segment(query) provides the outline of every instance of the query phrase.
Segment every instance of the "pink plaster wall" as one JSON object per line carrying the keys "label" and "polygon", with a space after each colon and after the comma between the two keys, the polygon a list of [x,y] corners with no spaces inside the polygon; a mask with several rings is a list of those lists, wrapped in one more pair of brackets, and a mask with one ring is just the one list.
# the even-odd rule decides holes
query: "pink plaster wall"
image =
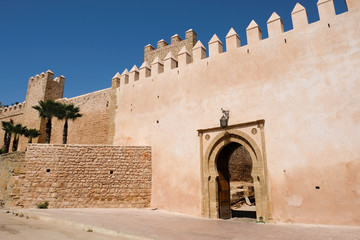
{"label": "pink plaster wall", "polygon": [[[230,110],[230,125],[264,119],[271,202],[274,221],[351,225],[360,225],[360,147],[360,81],[359,77],[360,61],[360,12],[355,7],[349,12],[310,24],[300,31],[296,29],[270,38],[198,61],[159,74],[121,85],[117,90],[117,107],[115,119],[116,130],[114,141],[114,145],[151,145],[153,152],[152,206],[200,216],[201,210],[200,158],[199,138],[196,130],[218,126],[222,107]],[[358,5],[351,1],[354,7]]]}

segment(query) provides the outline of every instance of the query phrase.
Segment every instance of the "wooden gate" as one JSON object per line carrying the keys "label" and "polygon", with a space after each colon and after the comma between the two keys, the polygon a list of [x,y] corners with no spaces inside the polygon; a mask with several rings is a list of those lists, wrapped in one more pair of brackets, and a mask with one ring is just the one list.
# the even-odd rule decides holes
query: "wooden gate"
{"label": "wooden gate", "polygon": [[219,209],[219,218],[226,219],[230,219],[231,217],[230,195],[230,186],[229,179],[226,179],[221,172],[219,172],[218,185],[218,189]]}

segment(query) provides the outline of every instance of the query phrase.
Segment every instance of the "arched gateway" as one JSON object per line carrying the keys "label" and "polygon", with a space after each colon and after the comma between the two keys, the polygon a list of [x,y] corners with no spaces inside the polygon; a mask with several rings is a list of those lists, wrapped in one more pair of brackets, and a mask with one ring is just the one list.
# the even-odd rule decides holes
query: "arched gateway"
{"label": "arched gateway", "polygon": [[[256,141],[243,131],[229,127],[229,130],[224,130],[220,128],[209,129],[206,135],[207,130],[199,130],[201,152],[202,168],[201,166],[202,178],[202,216],[212,218],[222,218],[226,219],[231,217],[230,200],[229,177],[227,176],[229,156],[237,146],[242,146],[247,150],[250,155],[252,163],[252,170],[251,175],[253,179],[256,203],[256,215],[258,221],[268,221],[271,217],[269,194],[267,175],[266,160],[264,156],[265,147],[264,140],[263,122],[257,122],[258,128],[252,128],[247,125],[248,131],[255,135],[260,127],[261,134],[256,136]],[[256,142],[260,143],[262,148],[261,150]],[[233,128],[241,128],[241,125],[238,125]],[[206,139],[210,142],[205,143]]]}

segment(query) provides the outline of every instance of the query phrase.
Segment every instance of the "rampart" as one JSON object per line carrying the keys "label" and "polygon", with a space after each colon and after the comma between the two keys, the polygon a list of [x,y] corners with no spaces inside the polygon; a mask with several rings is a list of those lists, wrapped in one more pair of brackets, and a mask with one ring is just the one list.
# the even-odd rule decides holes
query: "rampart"
{"label": "rampart", "polygon": [[[1,122],[4,121],[8,121],[13,120],[15,124],[16,123],[20,123],[22,124],[24,120],[24,116],[25,102],[17,104],[16,104],[12,106],[0,108],[0,149],[2,148],[4,136],[5,132],[1,130]],[[12,144],[12,143],[11,143],[10,148],[11,150]]]}
{"label": "rampart", "polygon": [[[349,11],[339,15],[335,14],[333,0],[320,0],[317,5],[320,21],[309,24],[305,8],[298,3],[291,14],[294,28],[284,33],[282,20],[276,13],[272,14],[267,23],[269,38],[263,40],[260,27],[253,20],[246,29],[248,44],[243,46],[235,30],[231,28],[225,39],[225,44],[215,35],[209,40],[207,49],[199,40],[192,50],[192,55],[184,46],[176,56],[169,53],[163,60],[156,58],[150,64],[146,61],[138,70],[136,66],[131,70],[114,76],[112,83],[117,95],[116,101],[114,145],[151,145],[153,150],[153,177],[152,206],[200,216],[204,208],[204,187],[210,180],[199,174],[203,166],[199,158],[202,153],[198,142],[204,141],[203,145],[213,140],[211,133],[208,139],[199,139],[197,129],[212,129],[218,126],[222,107],[230,111],[229,125],[240,126],[263,119],[265,123],[262,153],[266,157],[268,176],[263,180],[269,183],[269,214],[274,221],[351,225],[360,225],[359,185],[353,169],[359,169],[358,160],[360,156],[359,147],[359,79],[360,53],[359,24],[360,20],[359,1],[347,0]],[[249,132],[252,138],[259,139],[259,134]],[[175,174],[168,170],[177,169]],[[339,211],[347,214],[339,216]],[[344,196],[341,201],[338,196]]]}
{"label": "rampart", "polygon": [[[49,69],[46,73],[42,73],[34,77],[30,77],[26,96],[26,106],[24,114],[24,119],[23,124],[29,128],[35,128],[40,130],[42,134],[38,137],[38,142],[42,143],[45,142],[45,120],[39,118],[39,114],[36,110],[31,107],[37,105],[40,100],[44,101],[49,100],[55,100],[63,97],[64,86],[65,82],[65,77],[61,76],[54,78],[54,73]],[[25,149],[26,145],[26,139],[20,143],[21,149]]]}
{"label": "rampart", "polygon": [[[39,104],[37,103],[41,100],[45,101],[49,99],[65,103],[72,104],[80,108],[80,111],[83,116],[75,120],[77,122],[69,121],[68,138],[68,143],[87,144],[107,144],[109,132],[109,117],[111,93],[111,89],[106,89],[83,95],[72,98],[62,98],[63,94],[65,77],[62,76],[54,78],[54,74],[49,70],[47,72],[30,78],[28,86],[26,101],[16,105],[8,107],[0,108],[0,121],[6,121],[13,120],[15,124],[19,123],[29,128],[35,128],[40,130],[42,134],[38,139],[32,141],[41,143],[45,140],[45,120],[40,118],[38,112],[31,107]],[[53,120],[51,143],[58,144],[62,144],[62,138],[64,121],[60,121],[55,118]],[[20,139],[19,150],[25,150],[26,148],[28,139],[22,136]],[[0,139],[3,139],[4,131],[0,131]]]}
{"label": "rampart", "polygon": [[[148,207],[151,199],[151,147],[130,147],[95,145],[55,145],[33,144],[28,146],[25,158],[25,175],[22,181],[15,182],[12,196],[13,207],[35,207],[39,204],[48,201],[50,208],[106,207],[112,208],[119,207]],[[14,168],[14,165],[7,168],[10,169]]]}
{"label": "rampart", "polygon": [[[267,220],[278,222],[295,222],[344,225],[360,225],[360,206],[358,200],[360,196],[359,164],[360,154],[359,106],[360,32],[360,2],[356,0],[346,0],[349,11],[336,16],[332,0],[318,0],[319,21],[309,24],[306,9],[299,4],[295,6],[291,14],[294,29],[284,32],[282,19],[276,13],[272,14],[267,23],[269,37],[264,40],[257,22],[253,21],[246,28],[247,45],[242,45],[238,34],[231,28],[223,43],[215,34],[205,47],[196,37],[196,33],[182,41],[176,34],[171,45],[159,40],[157,50],[148,45],[144,51],[144,64],[113,76],[111,88],[69,99],[62,99],[61,84],[47,83],[52,79],[50,71],[30,80],[23,116],[23,120],[26,125],[43,128],[36,111],[30,108],[40,100],[51,99],[73,103],[80,107],[83,117],[69,124],[69,143],[106,143],[108,138],[115,146],[33,145],[29,146],[25,162],[31,162],[26,170],[26,182],[22,187],[15,205],[31,207],[42,201],[49,201],[51,207],[99,207],[148,206],[150,198],[150,185],[148,181],[151,175],[151,206],[204,217],[206,211],[216,213],[216,202],[206,198],[210,183],[216,179],[206,176],[206,171],[216,171],[213,161],[210,169],[203,169],[210,161],[207,154],[211,149],[211,143],[230,131],[237,132],[242,141],[254,142],[254,154],[267,165],[255,170],[263,175],[254,178],[256,186],[265,182],[270,186],[255,194],[266,212]],[[149,170],[148,147],[141,149],[138,157],[126,157],[127,147],[116,146],[151,146],[152,152],[151,171]],[[222,107],[230,111],[229,129],[218,128]],[[61,143],[62,122],[54,121],[53,143]],[[140,187],[134,183],[140,176],[145,185]],[[141,172],[126,172],[126,165]],[[143,156],[147,165],[137,164]],[[121,186],[125,191],[116,192]]]}
{"label": "rampart", "polygon": [[170,51],[176,57],[181,48],[185,46],[187,50],[191,53],[192,53],[192,49],[196,43],[197,39],[197,36],[195,32],[191,29],[189,29],[185,34],[185,39],[183,40],[176,34],[171,37],[171,43],[170,45],[163,39],[157,42],[157,47],[156,51],[155,48],[150,44],[144,47],[144,61],[145,61],[149,64],[151,64],[157,56],[162,62],[167,55]]}
{"label": "rampart", "polygon": [[1,119],[6,119],[18,116],[23,114],[23,110],[25,106],[25,102],[17,104],[16,104],[12,106],[4,107],[0,108],[0,120],[3,121],[5,121]]}
{"label": "rampart", "polygon": [[[111,88],[102,90],[68,99],[64,98],[57,100],[58,101],[69,104],[73,104],[80,108],[80,112],[83,116],[73,121],[69,121],[68,138],[68,144],[108,144],[109,124],[109,117],[111,93]],[[62,144],[62,138],[64,121],[60,121],[54,118],[53,125],[53,129],[51,143],[56,144]]]}
{"label": "rampart", "polygon": [[11,207],[15,207],[19,200],[17,196],[20,192],[20,190],[17,186],[24,181],[25,173],[25,152],[16,152],[12,153],[4,154],[0,155],[0,207],[10,208]]}

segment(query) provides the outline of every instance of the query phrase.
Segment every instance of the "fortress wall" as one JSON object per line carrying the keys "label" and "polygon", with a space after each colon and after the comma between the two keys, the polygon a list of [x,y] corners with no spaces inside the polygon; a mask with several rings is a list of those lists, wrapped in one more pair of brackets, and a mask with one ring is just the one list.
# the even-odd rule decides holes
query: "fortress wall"
{"label": "fortress wall", "polygon": [[[273,15],[268,24],[270,38],[261,40],[258,25],[252,24],[247,28],[248,45],[239,47],[236,38],[229,38],[226,42],[228,51],[222,53],[223,45],[215,38],[211,40],[209,57],[193,52],[193,62],[179,57],[178,67],[160,69],[154,64],[148,77],[140,71],[140,79],[122,75],[118,80],[114,145],[152,145],[153,160],[152,206],[195,215],[201,215],[200,150],[197,130],[218,126],[222,107],[230,110],[230,124],[244,123],[264,119],[272,214],[274,221],[325,224],[360,225],[360,184],[359,173],[360,119],[359,115],[360,65],[360,15],[355,0],[350,0],[349,12],[336,16],[332,5],[319,6],[321,20],[308,25],[305,11],[299,7],[293,14],[295,29],[284,33],[281,20]],[[331,0],[321,4],[332,4]],[[127,78],[129,83],[123,81]]]}
{"label": "fortress wall", "polygon": [[[23,119],[25,104],[25,102],[24,102],[12,106],[0,108],[0,149],[3,147],[4,141],[3,142],[4,138],[5,131],[2,130],[1,125],[2,127],[1,122],[4,121],[8,121],[13,120],[15,124],[23,124]],[[9,149],[11,152],[12,143],[11,141],[10,149]],[[22,139],[26,137],[20,137]]]}
{"label": "fortress wall", "polygon": [[[40,142],[44,142],[45,122],[39,118],[39,114],[36,110],[31,107],[38,105],[39,100],[45,100],[46,94],[46,90],[48,81],[53,81],[53,75],[51,72],[47,72],[46,75],[43,73],[30,78],[28,84],[27,92],[26,97],[26,107],[24,113],[24,125],[30,128],[35,128],[40,130],[42,134],[39,138]],[[24,143],[20,142],[20,146],[23,147]]]}
{"label": "fortress wall", "polygon": [[30,144],[28,148],[25,159],[26,167],[25,180],[16,186],[21,189],[17,196],[19,199],[19,205],[26,207],[36,207],[38,203],[49,202],[49,208],[106,207],[106,208],[129,207],[148,207],[150,202],[151,194],[151,147],[125,147],[98,145],[60,145]]}
{"label": "fortress wall", "polygon": [[5,207],[5,208],[17,206],[18,202],[18,198],[17,197],[21,190],[16,186],[23,181],[25,174],[25,152],[14,152],[16,153],[11,153],[0,155],[0,208]]}
{"label": "fortress wall", "polygon": [[5,121],[2,119],[9,119],[15,117],[19,115],[22,115],[24,110],[25,104],[25,102],[11,106],[7,107],[4,107],[0,108],[0,120],[3,121]]}
{"label": "fortress wall", "polygon": [[197,39],[197,36],[195,32],[191,29],[189,29],[185,34],[185,38],[183,41],[176,33],[175,35],[171,37],[171,41],[169,45],[165,40],[162,40],[158,41],[156,51],[153,46],[149,44],[149,45],[145,46],[144,51],[144,61],[149,62],[147,63],[151,64],[157,56],[158,57],[163,61],[165,57],[170,51],[177,59],[177,55],[183,46],[185,46],[190,53],[192,53],[192,49],[196,43]]}
{"label": "fortress wall", "polygon": [[[7,121],[13,119],[15,123],[20,123],[29,128],[36,128],[41,130],[42,134],[38,140],[34,139],[34,142],[38,141],[42,142],[45,138],[45,127],[46,121],[41,119],[36,110],[31,107],[37,105],[39,101],[50,99],[73,104],[79,107],[83,116],[75,121],[69,121],[68,143],[87,144],[108,144],[109,120],[111,89],[106,89],[68,99],[62,97],[65,78],[61,76],[54,79],[52,71],[48,71],[30,78],[29,83],[26,102],[15,105],[10,107],[0,108],[0,121]],[[51,143],[59,144],[62,143],[62,138],[64,121],[59,121],[53,117],[52,134]],[[26,148],[28,139],[24,137],[20,137],[19,150],[25,150]],[[1,148],[3,143],[4,131],[0,130],[0,134]]]}
{"label": "fortress wall", "polygon": [[[54,77],[54,73],[49,70],[34,77],[30,77],[27,90],[23,120],[23,125],[30,129],[33,128],[40,130],[41,134],[38,138],[33,140],[33,142],[39,142],[41,143],[45,142],[45,127],[46,121],[40,118],[37,110],[33,109],[33,106],[38,105],[40,100],[44,101],[49,100],[55,100],[63,97],[63,93],[65,81],[65,76]],[[19,150],[25,150],[27,145],[27,140],[24,138],[22,138],[19,143]]]}
{"label": "fortress wall", "polygon": [[[69,99],[59,99],[59,101],[74,105],[80,108],[80,112],[84,115],[74,121],[69,120],[68,137],[68,144],[107,144],[108,142],[109,120],[111,89],[105,89]],[[64,121],[60,121],[54,118],[51,143],[56,144],[61,144],[62,142],[63,129]]]}

